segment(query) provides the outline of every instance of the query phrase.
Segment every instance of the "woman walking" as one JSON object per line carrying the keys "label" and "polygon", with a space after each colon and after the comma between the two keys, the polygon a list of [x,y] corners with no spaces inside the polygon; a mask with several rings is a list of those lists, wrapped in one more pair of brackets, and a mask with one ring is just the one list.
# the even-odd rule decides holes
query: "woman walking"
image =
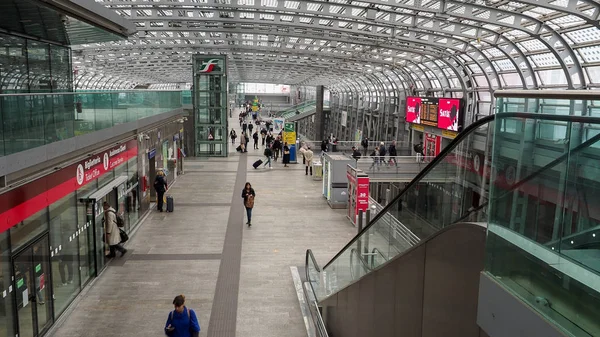
{"label": "woman walking", "polygon": [[188,309],[185,305],[185,295],[177,295],[173,301],[174,309],[169,315],[165,327],[165,332],[167,336],[176,337],[198,337],[200,330],[200,326],[196,314],[193,309]]}
{"label": "woman walking", "polygon": [[254,204],[255,192],[250,183],[248,182],[247,181],[241,195],[244,200],[244,204],[246,211],[248,221],[247,222],[248,227],[251,227],[251,223],[252,211]]}
{"label": "woman walking", "polygon": [[237,137],[236,131],[232,128],[230,132],[230,137],[233,145],[234,143],[235,145],[235,140]]}
{"label": "woman walking", "polygon": [[287,142],[285,142],[283,148],[283,158],[282,160],[284,164],[284,167],[288,167],[287,165],[290,161],[290,150],[288,146]]}

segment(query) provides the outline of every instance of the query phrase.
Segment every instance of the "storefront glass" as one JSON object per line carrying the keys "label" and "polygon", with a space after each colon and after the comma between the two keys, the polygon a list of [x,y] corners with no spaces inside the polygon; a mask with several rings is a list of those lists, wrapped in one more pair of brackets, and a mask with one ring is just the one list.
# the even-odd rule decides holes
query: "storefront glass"
{"label": "storefront glass", "polygon": [[128,161],[127,166],[127,173],[128,179],[127,183],[126,204],[126,213],[129,217],[125,220],[127,221],[129,226],[129,229],[136,224],[139,219],[140,208],[139,197],[138,175],[138,171],[137,158],[133,158]]}
{"label": "storefront glass", "polygon": [[11,228],[10,227],[11,246],[13,253],[20,248],[25,244],[42,233],[48,229],[47,214],[47,209],[45,208],[32,216]]}
{"label": "storefront glass", "polygon": [[75,193],[72,193],[50,206],[50,243],[53,250],[51,261],[54,290],[54,307],[56,315],[61,314],[78,293],[80,288],[80,279],[77,271],[79,267],[78,244],[78,238],[80,234],[77,229],[77,209]]}
{"label": "storefront glass", "polygon": [[[92,222],[92,215],[93,211],[87,202],[77,200],[78,231],[80,232],[78,237],[79,247],[79,260],[81,283],[83,287],[95,274],[94,245],[94,236]],[[77,192],[77,197],[80,198],[89,194],[96,189],[96,185],[94,181],[82,187]]]}
{"label": "storefront glass", "polygon": [[8,238],[8,232],[0,233],[0,337],[14,336],[13,325],[14,320],[13,311],[13,303],[11,295],[13,291],[12,286],[12,269],[10,261],[10,254]]}

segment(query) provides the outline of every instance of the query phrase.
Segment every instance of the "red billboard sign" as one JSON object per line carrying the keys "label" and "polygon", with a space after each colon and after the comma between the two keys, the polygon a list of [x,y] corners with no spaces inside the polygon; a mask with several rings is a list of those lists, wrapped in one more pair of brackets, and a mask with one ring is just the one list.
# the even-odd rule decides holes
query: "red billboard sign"
{"label": "red billboard sign", "polygon": [[357,177],[357,190],[356,197],[357,195],[356,205],[356,209],[355,214],[359,214],[359,210],[365,212],[369,209],[369,177]]}
{"label": "red billboard sign", "polygon": [[460,100],[456,99],[448,98],[439,98],[438,105],[438,116],[437,127],[444,130],[458,131],[459,127],[460,104]]}
{"label": "red billboard sign", "polygon": [[420,124],[420,116],[421,98],[419,97],[407,97],[406,102],[406,121],[409,123]]}

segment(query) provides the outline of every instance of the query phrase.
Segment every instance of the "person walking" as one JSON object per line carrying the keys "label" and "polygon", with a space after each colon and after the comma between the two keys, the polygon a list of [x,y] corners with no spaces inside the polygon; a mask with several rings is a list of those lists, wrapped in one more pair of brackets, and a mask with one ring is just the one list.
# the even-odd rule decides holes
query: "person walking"
{"label": "person walking", "polygon": [[249,182],[247,182],[243,190],[241,195],[244,200],[244,208],[245,206],[248,221],[247,222],[248,227],[251,227],[251,223],[252,211],[254,204],[254,200],[256,195],[254,190]]}
{"label": "person walking", "polygon": [[197,316],[194,310],[190,309],[185,306],[185,296],[181,294],[175,297],[173,301],[174,311],[170,312],[165,325],[165,335],[172,337],[198,337],[201,329]]}
{"label": "person walking", "polygon": [[110,206],[108,202],[103,202],[104,218],[104,225],[106,236],[106,241],[110,248],[110,252],[107,258],[112,258],[116,257],[116,251],[119,251],[121,253],[121,257],[127,253],[127,250],[120,245],[121,241],[120,230],[117,224],[116,211]]}
{"label": "person walking", "polygon": [[382,164],[387,165],[385,160],[386,150],[384,142],[381,142],[379,148],[379,153],[380,157],[379,164],[380,166]]}
{"label": "person walking", "polygon": [[310,175],[312,175],[313,174],[312,169],[312,162],[314,155],[313,151],[312,151],[310,146],[308,146],[306,150],[304,152],[304,157],[306,166],[305,173],[306,171],[305,175],[308,175],[310,169]]}
{"label": "person walking", "polygon": [[270,169],[272,169],[271,163],[271,159],[273,154],[271,149],[267,146],[265,149],[263,154],[264,154],[267,159],[264,165],[265,168],[268,163]]}
{"label": "person walking", "polygon": [[380,147],[376,146],[372,153],[369,155],[373,158],[373,162],[369,168],[369,169],[373,169],[375,165],[377,165],[379,170],[379,154],[380,156],[379,148]]}
{"label": "person walking", "polygon": [[159,170],[155,178],[154,182],[154,186],[157,196],[157,209],[159,212],[163,212],[163,209],[164,195],[168,187],[164,171],[160,170]]}
{"label": "person walking", "polygon": [[389,162],[390,167],[392,162],[393,162],[395,167],[396,165],[397,167],[397,162],[395,157],[397,156],[396,144],[396,140],[393,140],[388,149],[389,157],[390,157]]}
{"label": "person walking", "polygon": [[266,145],[267,147],[271,147],[272,143],[273,143],[274,139],[271,133],[269,132],[266,137]]}
{"label": "person walking", "polygon": [[230,132],[230,137],[233,145],[234,143],[235,145],[235,140],[237,137],[237,135],[234,129],[232,128]]}
{"label": "person walking", "polygon": [[361,158],[361,154],[355,146],[353,146],[352,149],[352,157],[356,160],[360,159]]}
{"label": "person walking", "polygon": [[252,133],[254,126],[254,125],[252,121],[248,123],[248,126],[249,134],[253,134],[253,131]]}
{"label": "person walking", "polygon": [[288,167],[287,164],[289,164],[290,160],[290,150],[288,146],[287,142],[285,142],[283,148],[283,157],[282,161],[284,165],[284,167]]}
{"label": "person walking", "polygon": [[369,142],[368,137],[364,137],[362,141],[361,140],[361,144],[364,150],[363,153],[364,156],[367,156],[368,150],[368,146]]}
{"label": "person walking", "polygon": [[267,134],[267,130],[264,128],[262,128],[260,132],[262,140],[262,144],[264,147],[265,143],[265,139]]}
{"label": "person walking", "polygon": [[247,123],[244,122],[242,125],[242,132],[245,133],[246,133],[247,127],[248,127]]}
{"label": "person walking", "polygon": [[243,113],[240,113],[239,116],[239,120],[240,128],[242,128],[243,120],[244,120],[243,115]]}
{"label": "person walking", "polygon": [[279,139],[279,137],[277,137],[273,142],[272,148],[274,155],[274,160],[277,161],[281,147],[281,143]]}
{"label": "person walking", "polygon": [[255,131],[253,135],[254,145],[254,149],[259,149],[258,142],[259,134],[258,136],[258,131]]}

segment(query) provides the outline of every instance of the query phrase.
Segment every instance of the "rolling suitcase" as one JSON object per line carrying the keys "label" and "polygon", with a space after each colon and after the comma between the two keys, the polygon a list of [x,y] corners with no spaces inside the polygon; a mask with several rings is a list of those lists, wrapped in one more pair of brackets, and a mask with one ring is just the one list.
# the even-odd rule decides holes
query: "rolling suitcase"
{"label": "rolling suitcase", "polygon": [[166,211],[169,212],[173,212],[174,210],[174,200],[172,196],[167,196],[166,203]]}
{"label": "rolling suitcase", "polygon": [[236,149],[237,152],[242,152],[242,147],[240,144]]}
{"label": "rolling suitcase", "polygon": [[255,162],[254,162],[252,166],[253,166],[255,170],[256,169],[264,162],[260,159],[258,160]]}

